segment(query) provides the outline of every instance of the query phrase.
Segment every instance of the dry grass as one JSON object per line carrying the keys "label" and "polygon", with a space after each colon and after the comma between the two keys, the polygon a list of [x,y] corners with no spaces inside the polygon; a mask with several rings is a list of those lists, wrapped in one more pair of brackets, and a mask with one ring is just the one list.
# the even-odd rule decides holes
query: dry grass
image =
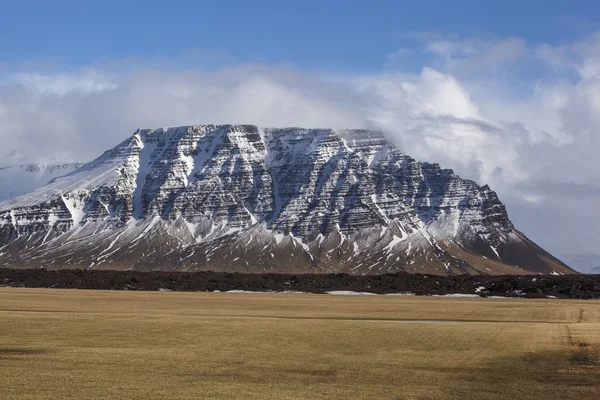
{"label": "dry grass", "polygon": [[600,399],[600,302],[589,301],[423,298],[383,296],[359,296],[130,292],[18,289],[0,289],[0,399],[88,399],[92,398],[179,399],[213,398],[276,399],[364,398],[405,399]]}

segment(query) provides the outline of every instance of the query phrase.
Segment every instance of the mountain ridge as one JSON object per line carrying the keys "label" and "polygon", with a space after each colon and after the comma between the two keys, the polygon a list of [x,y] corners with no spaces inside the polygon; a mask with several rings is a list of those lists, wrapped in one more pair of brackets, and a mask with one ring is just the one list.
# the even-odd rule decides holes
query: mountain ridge
{"label": "mountain ridge", "polygon": [[207,270],[242,272],[342,272],[368,274],[402,271],[445,274],[474,273],[573,273],[571,269],[533,243],[515,228],[495,192],[434,163],[419,163],[394,147],[382,133],[368,130],[346,130],[287,128],[261,128],[251,125],[199,125],[183,127],[139,130],[89,164],[21,197],[0,203],[0,266],[31,267],[41,263],[52,268],[85,268]]}

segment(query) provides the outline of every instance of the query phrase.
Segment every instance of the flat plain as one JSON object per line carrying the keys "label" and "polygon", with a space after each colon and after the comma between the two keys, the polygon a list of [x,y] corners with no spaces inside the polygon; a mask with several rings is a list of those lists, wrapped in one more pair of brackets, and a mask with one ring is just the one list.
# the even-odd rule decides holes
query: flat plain
{"label": "flat plain", "polygon": [[595,399],[600,398],[600,301],[381,296],[350,296],[289,294],[147,292],[0,288],[0,399],[194,399],[201,398],[286,399]]}

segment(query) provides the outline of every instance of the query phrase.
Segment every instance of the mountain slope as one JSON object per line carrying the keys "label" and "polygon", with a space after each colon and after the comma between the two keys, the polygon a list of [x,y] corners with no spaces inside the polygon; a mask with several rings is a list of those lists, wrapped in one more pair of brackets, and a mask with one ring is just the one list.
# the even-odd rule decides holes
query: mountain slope
{"label": "mountain slope", "polygon": [[76,170],[85,164],[79,163],[38,164],[24,163],[18,164],[0,166],[0,201],[3,201],[15,198],[23,194],[31,191],[44,185],[53,179]]}
{"label": "mountain slope", "polygon": [[260,129],[249,125],[207,125],[139,131],[89,164],[21,197],[0,203],[0,265],[16,267],[96,268],[242,271],[247,272],[347,272],[355,274],[374,274],[401,270],[442,274],[474,273],[573,273],[568,267],[530,241],[513,226],[495,193],[434,164],[416,162],[393,147],[381,133],[363,130]]}

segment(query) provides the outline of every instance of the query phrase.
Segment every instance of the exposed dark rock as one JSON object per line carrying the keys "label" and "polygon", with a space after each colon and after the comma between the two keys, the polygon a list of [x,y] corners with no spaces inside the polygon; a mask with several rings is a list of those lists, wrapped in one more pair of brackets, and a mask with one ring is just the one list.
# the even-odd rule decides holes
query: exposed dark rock
{"label": "exposed dark rock", "polygon": [[49,288],[173,291],[222,291],[238,290],[264,292],[272,291],[277,292],[295,291],[309,293],[325,293],[333,291],[348,291],[381,294],[452,295],[460,294],[477,295],[483,297],[496,296],[509,297],[542,298],[554,297],[559,298],[594,299],[600,298],[600,275],[530,276],[474,276],[470,275],[442,276],[401,272],[392,274],[359,276],[344,274],[252,274],[201,272],[194,273],[155,271],[151,272],[99,270],[53,270],[37,269],[33,270],[0,268],[0,286],[10,287]]}

